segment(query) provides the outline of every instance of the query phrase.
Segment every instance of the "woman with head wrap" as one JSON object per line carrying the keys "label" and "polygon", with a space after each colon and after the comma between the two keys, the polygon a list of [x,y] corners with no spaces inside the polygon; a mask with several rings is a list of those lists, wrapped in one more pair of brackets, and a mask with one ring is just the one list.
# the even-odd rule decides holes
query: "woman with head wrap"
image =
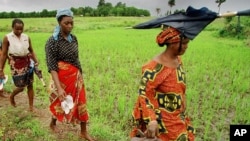
{"label": "woman with head wrap", "polygon": [[50,110],[52,114],[52,119],[50,124],[50,128],[54,131],[57,131],[56,126],[56,121],[65,122],[74,124],[76,123],[80,123],[81,131],[80,137],[81,137],[89,141],[93,141],[92,137],[88,134],[87,129],[87,122],[89,117],[86,106],[86,96],[85,91],[82,74],[82,70],[78,54],[78,43],[77,39],[75,35],[71,34],[71,30],[73,29],[73,12],[69,9],[63,9],[57,11],[56,18],[59,25],[55,29],[54,33],[48,40],[45,47],[46,55],[46,60],[48,71],[51,75],[52,80],[50,86],[50,102],[51,100]]}
{"label": "woman with head wrap", "polygon": [[14,19],[12,22],[12,32],[8,33],[3,39],[2,48],[2,52],[0,60],[0,79],[4,79],[5,77],[3,70],[7,59],[10,65],[11,73],[14,84],[16,87],[10,96],[10,104],[14,107],[16,107],[16,103],[14,97],[21,92],[27,87],[27,91],[29,102],[29,110],[31,111],[35,110],[33,108],[34,93],[33,86],[33,69],[31,66],[30,59],[34,60],[34,65],[38,66],[38,62],[35,54],[32,47],[31,41],[28,35],[27,35],[23,33],[24,27],[24,22],[20,19]]}
{"label": "woman with head wrap", "polygon": [[186,108],[186,96],[185,73],[183,69],[181,58],[180,56],[184,54],[188,46],[189,39],[182,36],[180,32],[176,29],[172,27],[166,27],[162,32],[158,34],[156,40],[159,46],[167,46],[165,50],[143,66],[142,69],[142,74],[141,81],[139,89],[139,95],[134,108],[133,115],[133,119],[135,125],[130,135],[133,141],[140,140],[143,138],[152,139],[156,138],[163,141],[175,140],[186,141],[186,140],[193,141],[194,139],[194,128],[190,125],[190,121],[185,112]]}

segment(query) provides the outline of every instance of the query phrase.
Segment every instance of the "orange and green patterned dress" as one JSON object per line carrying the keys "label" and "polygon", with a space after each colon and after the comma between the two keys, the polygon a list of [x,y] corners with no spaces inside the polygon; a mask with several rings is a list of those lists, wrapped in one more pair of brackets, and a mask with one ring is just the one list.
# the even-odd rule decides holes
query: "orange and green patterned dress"
{"label": "orange and green patterned dress", "polygon": [[185,90],[186,92],[185,77],[185,73],[182,67],[181,60],[179,56],[179,66],[176,68],[171,68],[162,65],[153,60],[143,66],[142,71],[141,83],[139,90],[139,95],[134,108],[133,114],[133,118],[135,126],[130,134],[131,137],[140,137],[138,130],[144,132],[148,123],[153,120],[157,120],[159,128],[159,133],[158,137],[163,141],[194,141],[194,128],[190,124],[189,118],[185,115],[186,103],[186,97]]}

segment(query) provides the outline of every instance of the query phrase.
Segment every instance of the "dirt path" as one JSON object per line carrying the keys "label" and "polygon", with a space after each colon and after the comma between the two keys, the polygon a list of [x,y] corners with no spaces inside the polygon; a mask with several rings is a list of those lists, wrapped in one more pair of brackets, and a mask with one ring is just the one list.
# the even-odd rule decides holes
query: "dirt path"
{"label": "dirt path", "polygon": [[[43,102],[35,97],[34,101],[35,109],[34,115],[33,117],[39,120],[41,124],[41,130],[47,130],[52,133],[51,134],[53,137],[54,135],[57,140],[58,141],[65,141],[65,139],[69,139],[70,138],[69,134],[76,137],[79,133],[80,129],[78,125],[74,126],[70,124],[57,123],[57,127],[59,128],[61,132],[59,133],[54,133],[50,131],[49,124],[51,119],[51,115],[48,108],[48,105]],[[22,92],[15,96],[15,101],[19,112],[20,109],[20,112],[29,112],[28,109],[29,108],[28,103],[28,97],[26,93]],[[11,94],[5,93],[3,94],[8,97],[5,98],[1,97],[0,98],[0,111],[5,110],[9,108],[16,108],[11,106],[9,100],[9,95]]]}

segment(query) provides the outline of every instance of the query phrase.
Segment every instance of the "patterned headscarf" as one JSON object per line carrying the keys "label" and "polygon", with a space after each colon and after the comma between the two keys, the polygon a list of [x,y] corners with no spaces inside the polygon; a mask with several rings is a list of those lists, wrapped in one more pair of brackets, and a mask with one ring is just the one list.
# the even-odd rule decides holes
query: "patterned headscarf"
{"label": "patterned headscarf", "polygon": [[59,9],[57,12],[56,17],[57,21],[59,17],[63,15],[64,15],[68,16],[73,17],[73,12],[69,9]]}
{"label": "patterned headscarf", "polygon": [[156,42],[160,45],[171,43],[173,43],[180,42],[181,38],[180,37],[180,32],[176,29],[172,27],[169,27],[165,28],[162,32],[157,35]]}
{"label": "patterned headscarf", "polygon": [[[73,12],[69,9],[61,9],[57,11],[56,17],[57,21],[59,17],[63,15],[64,15],[68,16],[73,17]],[[57,40],[58,40],[58,36],[60,32],[60,26],[59,25],[55,27],[53,34],[54,39]],[[72,40],[72,38],[69,34],[67,38],[70,43]]]}

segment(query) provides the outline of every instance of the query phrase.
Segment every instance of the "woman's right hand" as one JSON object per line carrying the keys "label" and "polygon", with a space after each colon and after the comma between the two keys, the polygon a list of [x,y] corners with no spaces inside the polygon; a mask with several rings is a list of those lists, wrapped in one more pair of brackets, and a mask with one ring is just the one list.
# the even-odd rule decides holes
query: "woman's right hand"
{"label": "woman's right hand", "polygon": [[57,91],[57,93],[58,97],[61,102],[64,100],[65,100],[66,95],[67,95],[65,91],[62,87],[60,83],[59,77],[58,76],[58,72],[53,70],[51,72],[52,78],[56,87]]}
{"label": "woman's right hand", "polygon": [[61,102],[64,100],[65,100],[66,95],[67,95],[64,89],[63,88],[59,88],[58,91],[58,97]]}

